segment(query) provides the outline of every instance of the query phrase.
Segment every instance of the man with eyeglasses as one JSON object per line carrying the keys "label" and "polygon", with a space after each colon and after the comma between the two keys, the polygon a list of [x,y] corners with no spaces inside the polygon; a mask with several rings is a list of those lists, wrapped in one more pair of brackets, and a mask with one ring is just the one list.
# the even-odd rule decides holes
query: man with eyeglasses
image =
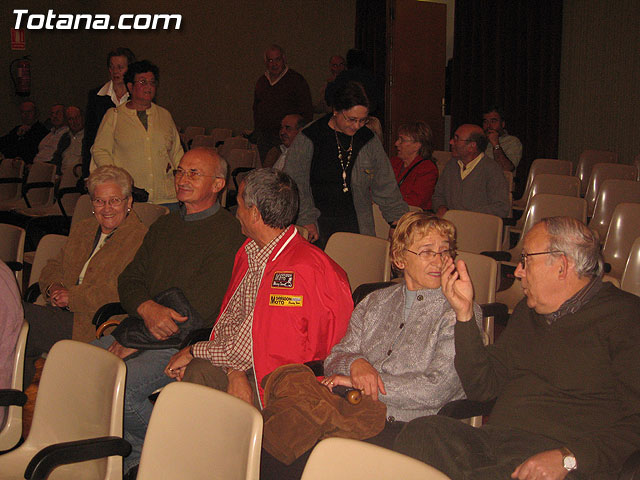
{"label": "man with eyeglasses", "polygon": [[640,446],[640,298],[602,281],[602,259],[597,238],[583,223],[568,217],[544,218],[525,235],[523,252],[515,274],[520,279],[526,297],[516,306],[506,329],[493,345],[484,346],[471,319],[472,289],[464,263],[450,264],[443,272],[443,289],[454,292],[456,313],[455,338],[456,352],[455,365],[468,399],[482,401],[497,399],[487,425],[478,430],[448,417],[423,417],[409,423],[396,442],[396,450],[429,463],[453,478],[491,479],[498,478],[537,479],[616,479],[625,459]]}
{"label": "man with eyeglasses", "polygon": [[[198,327],[209,327],[213,325],[231,276],[235,253],[244,240],[239,223],[218,201],[218,196],[225,186],[228,165],[213,149],[195,148],[186,153],[173,173],[176,194],[181,209],[161,217],[151,226],[137,254],[118,279],[118,290],[121,303],[130,316],[143,319],[145,330],[153,340],[153,349],[134,348],[120,343],[111,335],[103,337],[95,343],[126,360],[127,368],[124,413],[124,436],[133,446],[132,452],[125,460],[125,472],[138,464],[142,447],[152,408],[147,396],[172,381],[163,372],[168,360],[179,350],[162,345],[163,341],[173,345],[172,340],[181,336],[181,325],[196,319],[183,316],[174,309],[162,305],[155,300],[158,295],[173,287],[179,288],[194,311],[198,313],[204,323]],[[123,331],[117,338],[127,338]]]}
{"label": "man with eyeglasses", "polygon": [[282,119],[280,127],[279,136],[282,143],[278,146],[270,149],[263,163],[263,167],[272,167],[279,170],[283,170],[285,166],[287,151],[294,139],[305,124],[303,117],[298,114],[289,114]]}
{"label": "man with eyeglasses", "polygon": [[286,65],[286,58],[284,50],[279,45],[271,45],[264,53],[266,72],[257,80],[254,91],[253,113],[254,117],[254,136],[257,144],[261,159],[265,160],[268,151],[279,144],[279,131],[281,119],[286,115],[293,113],[301,114],[306,124],[312,120],[313,112],[310,89],[307,82],[302,75]]}
{"label": "man with eyeglasses", "polygon": [[458,128],[450,142],[452,155],[452,160],[447,163],[437,182],[432,199],[432,206],[437,215],[441,216],[450,209],[471,211],[495,215],[503,218],[510,215],[509,188],[501,167],[494,161],[487,158],[484,154],[488,141],[484,131],[478,125],[464,124]]}

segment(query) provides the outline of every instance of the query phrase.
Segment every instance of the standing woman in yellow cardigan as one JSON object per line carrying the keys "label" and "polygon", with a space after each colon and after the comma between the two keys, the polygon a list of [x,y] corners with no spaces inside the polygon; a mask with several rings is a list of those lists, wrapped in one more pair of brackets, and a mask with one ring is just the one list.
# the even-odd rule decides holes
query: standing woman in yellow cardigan
{"label": "standing woman in yellow cardigan", "polygon": [[119,301],[117,286],[118,276],[131,261],[141,244],[147,229],[131,210],[132,203],[131,190],[133,181],[128,172],[122,168],[111,166],[105,166],[95,169],[86,181],[92,203],[94,216],[80,222],[72,227],[68,240],[57,256],[50,260],[43,269],[39,281],[40,288],[47,302],[46,306],[24,303],[25,317],[30,325],[27,343],[25,370],[25,387],[29,384],[35,370],[33,363],[42,353],[47,352],[56,341],[69,338],[87,342],[95,339],[95,328],[91,322],[96,310],[106,303]]}
{"label": "standing woman in yellow cardigan", "polygon": [[167,110],[153,103],[159,82],[159,67],[146,60],[130,64],[124,78],[125,83],[130,93],[130,101],[116,108],[109,109],[103,118],[91,151],[92,155],[91,170],[98,166],[111,164],[127,169],[132,176],[136,187],[146,190],[149,195],[148,202],[167,206],[171,209],[177,208],[177,203],[172,172],[177,166],[184,153],[180,143],[179,134],[171,115]]}

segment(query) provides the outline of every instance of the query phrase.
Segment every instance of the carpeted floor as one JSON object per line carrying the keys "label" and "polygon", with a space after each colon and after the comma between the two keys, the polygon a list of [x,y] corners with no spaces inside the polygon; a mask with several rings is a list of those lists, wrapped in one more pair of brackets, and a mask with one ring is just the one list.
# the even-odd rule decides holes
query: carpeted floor
{"label": "carpeted floor", "polygon": [[45,359],[41,358],[36,361],[36,372],[32,383],[25,391],[28,399],[23,409],[23,429],[22,438],[26,439],[31,427],[38,387],[44,365]]}

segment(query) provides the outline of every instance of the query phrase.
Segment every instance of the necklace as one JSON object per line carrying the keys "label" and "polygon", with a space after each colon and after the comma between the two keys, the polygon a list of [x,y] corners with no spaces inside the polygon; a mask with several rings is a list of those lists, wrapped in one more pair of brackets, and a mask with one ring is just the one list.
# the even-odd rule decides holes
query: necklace
{"label": "necklace", "polygon": [[343,192],[348,192],[349,188],[347,185],[347,170],[350,164],[352,158],[353,146],[353,137],[352,135],[349,147],[346,151],[347,156],[346,165],[344,161],[344,155],[345,151],[340,142],[337,135],[337,132],[334,130],[337,146],[338,153],[338,157],[342,171],[343,187]]}

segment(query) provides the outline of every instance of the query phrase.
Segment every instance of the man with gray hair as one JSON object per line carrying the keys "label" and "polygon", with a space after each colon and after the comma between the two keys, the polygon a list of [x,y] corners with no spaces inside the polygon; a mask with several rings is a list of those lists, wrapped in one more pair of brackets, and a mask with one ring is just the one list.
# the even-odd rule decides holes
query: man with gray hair
{"label": "man with gray hair", "polygon": [[209,341],[199,342],[183,349],[172,357],[165,370],[169,377],[206,385],[229,393],[262,409],[262,379],[279,366],[324,359],[346,331],[353,305],[346,273],[322,251],[302,238],[293,224],[298,208],[298,192],[294,181],[286,173],[273,169],[258,169],[250,172],[239,185],[237,217],[248,240],[237,252],[231,281]]}
{"label": "man with gray hair", "polygon": [[523,251],[515,275],[520,279],[526,297],[516,306],[506,329],[493,345],[483,346],[471,312],[473,290],[463,261],[449,262],[442,271],[442,289],[454,292],[457,323],[454,328],[456,351],[455,366],[468,399],[481,401],[496,400],[487,426],[477,429],[445,416],[423,417],[410,422],[397,439],[395,449],[432,465],[453,478],[485,479],[504,478],[531,479],[544,478],[616,479],[625,459],[640,446],[640,298],[602,282],[602,260],[598,243],[592,231],[579,221],[566,217],[544,218],[525,235]]}

